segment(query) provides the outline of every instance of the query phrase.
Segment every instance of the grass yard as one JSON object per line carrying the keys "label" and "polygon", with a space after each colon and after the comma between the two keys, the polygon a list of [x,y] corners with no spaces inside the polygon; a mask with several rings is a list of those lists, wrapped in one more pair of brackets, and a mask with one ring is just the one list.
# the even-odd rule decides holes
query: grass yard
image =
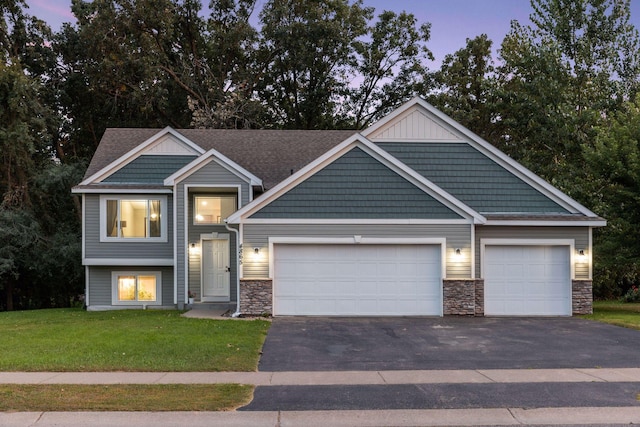
{"label": "grass yard", "polygon": [[585,318],[624,327],[640,330],[640,303],[624,303],[616,301],[594,301],[594,314],[582,316]]}
{"label": "grass yard", "polygon": [[177,372],[196,371],[256,371],[260,352],[270,323],[263,320],[225,320],[193,319],[181,317],[179,311],[151,310],[131,310],[96,312],[88,312],[78,309],[56,309],[0,313],[0,329],[2,336],[0,343],[0,371],[173,371]]}
{"label": "grass yard", "polygon": [[223,384],[209,385],[195,384],[197,385],[0,385],[0,412],[65,411],[225,411],[234,410],[249,403],[252,399],[254,387],[246,385]]}

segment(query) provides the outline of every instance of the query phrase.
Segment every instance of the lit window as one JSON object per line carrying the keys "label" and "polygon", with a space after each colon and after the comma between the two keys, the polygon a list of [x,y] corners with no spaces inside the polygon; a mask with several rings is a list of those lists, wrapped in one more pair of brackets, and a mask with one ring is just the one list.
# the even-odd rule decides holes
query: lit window
{"label": "lit window", "polygon": [[122,304],[140,303],[147,304],[160,304],[160,290],[159,286],[161,282],[159,272],[142,272],[138,273],[132,272],[113,272],[113,279],[114,288],[113,295],[113,305]]}
{"label": "lit window", "polygon": [[236,195],[225,195],[223,196],[196,196],[194,202],[194,224],[220,224],[237,209]]}
{"label": "lit window", "polygon": [[102,196],[101,218],[103,222],[101,236],[102,240],[118,239],[129,240],[137,239],[166,241],[166,219],[164,214],[166,206],[166,197],[161,197],[154,199],[147,199],[124,197],[112,197]]}

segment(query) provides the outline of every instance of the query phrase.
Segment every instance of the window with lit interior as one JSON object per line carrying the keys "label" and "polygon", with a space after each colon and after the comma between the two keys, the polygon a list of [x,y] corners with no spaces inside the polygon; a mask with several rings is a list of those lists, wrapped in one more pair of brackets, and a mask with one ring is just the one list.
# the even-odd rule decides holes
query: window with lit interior
{"label": "window with lit interior", "polygon": [[113,284],[113,304],[117,305],[136,304],[140,304],[159,305],[161,300],[160,297],[160,290],[159,286],[161,282],[159,272],[113,272],[112,278]]}
{"label": "window with lit interior", "polygon": [[159,240],[166,241],[166,221],[165,217],[166,203],[166,198],[162,197],[155,198],[109,197],[103,198],[102,202],[101,215],[103,223],[101,236],[102,240],[113,240],[117,239],[128,240]]}
{"label": "window with lit interior", "polygon": [[194,202],[194,224],[221,224],[229,216],[236,211],[237,206],[236,195],[219,195],[217,196],[196,196]]}

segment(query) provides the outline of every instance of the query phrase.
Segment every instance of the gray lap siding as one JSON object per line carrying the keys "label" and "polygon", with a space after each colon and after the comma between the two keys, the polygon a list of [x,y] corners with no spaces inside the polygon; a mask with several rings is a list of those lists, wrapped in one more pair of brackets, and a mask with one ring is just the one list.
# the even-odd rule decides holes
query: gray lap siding
{"label": "gray lap siding", "polygon": [[117,271],[160,271],[162,275],[162,283],[161,287],[162,303],[163,306],[173,306],[174,291],[173,286],[174,279],[172,267],[140,267],[134,265],[130,266],[112,266],[100,267],[92,266],[88,268],[88,277],[90,284],[88,292],[89,307],[94,306],[112,306],[112,272]]}
{"label": "gray lap siding", "polygon": [[[320,238],[361,236],[365,238],[387,238],[391,240],[399,238],[446,238],[446,259],[449,259],[455,248],[460,248],[466,256],[461,262],[447,262],[446,275],[450,278],[469,278],[471,274],[471,260],[469,255],[471,248],[471,224],[432,225],[400,224],[351,225],[347,224],[315,225],[302,224],[290,225],[244,224],[243,229],[243,245],[245,252],[243,266],[243,278],[264,278],[269,277],[269,237],[305,237]],[[259,259],[255,260],[246,252],[258,247],[260,251]]]}
{"label": "gray lap siding", "polygon": [[[187,248],[190,243],[199,243],[201,234],[214,232],[230,234],[230,256],[231,270],[230,285],[231,299],[235,302],[237,292],[235,284],[237,284],[235,266],[235,233],[229,231],[222,225],[197,226],[193,224],[193,215],[192,210],[193,196],[195,192],[214,194],[227,186],[240,186],[240,206],[243,206],[249,202],[251,188],[248,183],[216,162],[212,161],[180,182],[176,187],[176,212],[178,212],[176,220],[177,238],[178,243],[176,256],[178,291],[178,300],[179,304],[185,300],[185,280],[188,280],[189,289],[196,293],[199,299],[200,285],[200,255],[189,254]],[[185,193],[187,204],[185,207]]]}
{"label": "gray lap siding", "polygon": [[[85,228],[84,233],[85,237],[85,258],[96,259],[151,259],[155,258],[160,259],[173,259],[173,201],[171,195],[167,195],[167,241],[165,242],[100,242],[100,195],[94,194],[87,194],[85,197]],[[139,196],[147,198],[152,196],[144,193]]]}

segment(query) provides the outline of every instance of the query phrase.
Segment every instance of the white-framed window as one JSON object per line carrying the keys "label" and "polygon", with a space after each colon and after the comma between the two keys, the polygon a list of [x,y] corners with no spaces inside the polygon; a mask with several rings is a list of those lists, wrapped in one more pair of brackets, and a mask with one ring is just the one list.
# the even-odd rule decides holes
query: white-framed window
{"label": "white-framed window", "polygon": [[220,224],[230,215],[237,210],[237,198],[235,194],[228,194],[223,195],[210,195],[194,196],[194,217],[193,221],[195,225],[214,224]]}
{"label": "white-framed window", "polygon": [[167,242],[167,197],[162,195],[146,196],[133,196],[103,195],[100,199],[100,241],[154,241]]}
{"label": "white-framed window", "polygon": [[162,277],[160,271],[114,271],[112,274],[112,305],[161,305],[162,301],[161,294],[161,289]]}

